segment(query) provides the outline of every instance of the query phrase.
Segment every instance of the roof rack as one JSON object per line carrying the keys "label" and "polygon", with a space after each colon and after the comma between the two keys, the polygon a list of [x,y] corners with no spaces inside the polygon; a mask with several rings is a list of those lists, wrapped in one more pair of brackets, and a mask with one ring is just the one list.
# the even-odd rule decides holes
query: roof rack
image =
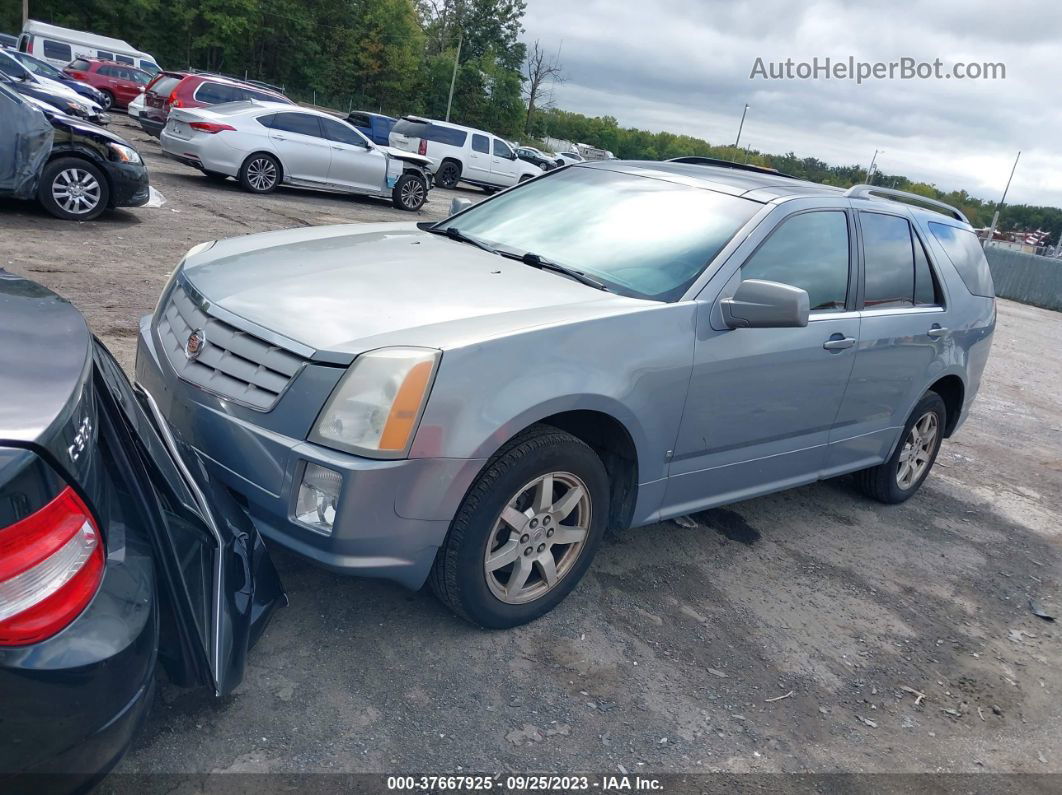
{"label": "roof rack", "polygon": [[670,159],[666,162],[673,162],[689,164],[713,166],[765,174],[795,179],[797,178],[772,168],[753,164],[739,163],[723,159],[704,156],[682,156]]}
{"label": "roof rack", "polygon": [[944,202],[917,194],[905,191],[866,184],[857,184],[848,189],[844,195],[850,198],[860,198],[871,199],[881,197],[888,199],[901,200],[910,203],[919,203],[944,212],[948,215],[964,223],[970,223],[965,215],[955,207]]}

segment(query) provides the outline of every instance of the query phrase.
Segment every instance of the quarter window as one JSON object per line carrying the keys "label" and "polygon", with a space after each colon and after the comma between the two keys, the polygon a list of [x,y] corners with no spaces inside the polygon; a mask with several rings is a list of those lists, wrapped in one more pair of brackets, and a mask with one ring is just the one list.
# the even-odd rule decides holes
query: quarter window
{"label": "quarter window", "polygon": [[64,62],[68,62],[73,59],[72,52],[70,45],[66,43],[53,41],[45,39],[43,42],[43,47],[44,57],[49,59],[60,60]]}
{"label": "quarter window", "polygon": [[489,145],[489,141],[487,137],[479,134],[472,134],[472,147],[473,151],[486,154],[490,153]]}
{"label": "quarter window", "polygon": [[849,278],[849,234],[846,214],[840,211],[817,211],[795,215],[786,219],[741,267],[742,280],[756,279],[777,282],[801,288],[808,292],[811,311],[841,311],[845,308]]}
{"label": "quarter window", "polygon": [[318,117],[308,114],[292,112],[284,112],[275,115],[271,128],[277,130],[317,137],[322,137],[321,130]]}
{"label": "quarter window", "polygon": [[991,273],[983,251],[975,234],[969,230],[930,221],[929,226],[931,232],[944,249],[948,257],[952,262],[966,286],[972,294],[987,297],[994,297],[994,287]]}

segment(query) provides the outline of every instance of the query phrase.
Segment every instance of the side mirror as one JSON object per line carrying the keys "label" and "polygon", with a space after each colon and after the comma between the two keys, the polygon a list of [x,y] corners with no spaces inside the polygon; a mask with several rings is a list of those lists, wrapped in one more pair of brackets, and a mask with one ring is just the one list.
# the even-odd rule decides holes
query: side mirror
{"label": "side mirror", "polygon": [[809,315],[809,297],[806,290],[782,283],[760,280],[748,280],[741,283],[733,297],[723,299],[720,303],[724,322],[730,328],[778,328],[807,326]]}
{"label": "side mirror", "polygon": [[452,216],[472,206],[473,202],[469,199],[465,198],[454,198],[451,200],[449,216]]}

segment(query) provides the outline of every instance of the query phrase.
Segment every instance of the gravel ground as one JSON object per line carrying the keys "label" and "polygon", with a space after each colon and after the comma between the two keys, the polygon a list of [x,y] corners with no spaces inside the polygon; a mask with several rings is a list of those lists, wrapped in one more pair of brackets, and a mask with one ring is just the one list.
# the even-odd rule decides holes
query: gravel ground
{"label": "gravel ground", "polygon": [[[555,612],[529,626],[505,632],[480,631],[453,617],[427,592],[411,593],[386,583],[338,577],[278,550],[274,555],[291,599],[251,655],[245,681],[228,700],[162,683],[152,713],[119,771],[189,775],[214,771],[297,772],[618,772],[778,771],[855,772],[1062,772],[1062,661],[1059,626],[1031,615],[1029,598],[1062,610],[1059,521],[1062,514],[1062,315],[1001,300],[995,344],[980,394],[965,428],[943,446],[937,467],[916,499],[890,508],[862,499],[843,478],[699,514],[696,528],[668,523],[622,532],[607,540],[584,582]],[[162,208],[116,211],[87,226],[57,221],[29,203],[0,203],[1,263],[71,298],[128,370],[132,369],[137,318],[151,310],[168,273],[188,247],[203,240],[298,225],[411,219],[385,202],[294,191],[259,198],[161,158],[157,144],[122,118],[113,125],[140,148],[167,203]],[[443,217],[452,196],[481,193],[435,190],[419,219]]]}

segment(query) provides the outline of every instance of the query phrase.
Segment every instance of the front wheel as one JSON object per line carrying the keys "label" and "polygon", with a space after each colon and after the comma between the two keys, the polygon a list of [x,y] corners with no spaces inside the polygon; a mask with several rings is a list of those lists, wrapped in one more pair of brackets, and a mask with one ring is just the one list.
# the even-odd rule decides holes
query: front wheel
{"label": "front wheel", "polygon": [[45,166],[38,185],[38,199],[47,211],[60,219],[84,221],[94,219],[107,208],[109,200],[109,186],[101,170],[89,161],[74,156],[54,159]]}
{"label": "front wheel", "polygon": [[395,207],[402,210],[411,211],[418,211],[426,201],[428,190],[426,180],[419,175],[406,172],[397,180],[392,192],[392,200]]}
{"label": "front wheel", "polygon": [[921,399],[907,420],[899,443],[890,458],[880,465],[855,473],[855,484],[868,496],[885,504],[897,504],[905,501],[915,494],[930,472],[941,445],[946,419],[946,407],[942,398],[935,392],[929,391]]}
{"label": "front wheel", "polygon": [[508,628],[527,623],[549,612],[571,592],[587,570],[606,527],[610,491],[606,470],[596,453],[581,440],[554,427],[539,425],[508,443],[486,466],[465,497],[439,551],[430,576],[430,585],[437,596],[459,616],[488,628]]}

